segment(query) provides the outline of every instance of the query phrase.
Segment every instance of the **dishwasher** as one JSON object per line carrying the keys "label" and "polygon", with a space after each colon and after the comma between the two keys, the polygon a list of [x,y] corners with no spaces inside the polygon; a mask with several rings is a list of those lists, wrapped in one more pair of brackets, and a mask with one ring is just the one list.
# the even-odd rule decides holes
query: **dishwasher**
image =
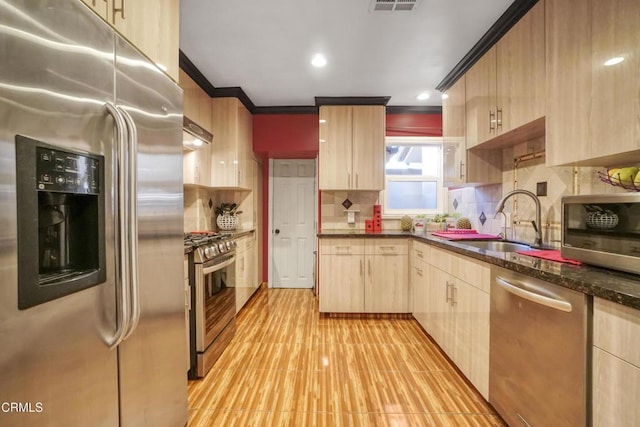
{"label": "dishwasher", "polygon": [[588,350],[590,325],[591,301],[585,294],[492,265],[490,309],[490,358],[489,401],[510,427],[519,426],[543,427],[551,426],[590,426],[590,386],[587,374],[591,370]]}

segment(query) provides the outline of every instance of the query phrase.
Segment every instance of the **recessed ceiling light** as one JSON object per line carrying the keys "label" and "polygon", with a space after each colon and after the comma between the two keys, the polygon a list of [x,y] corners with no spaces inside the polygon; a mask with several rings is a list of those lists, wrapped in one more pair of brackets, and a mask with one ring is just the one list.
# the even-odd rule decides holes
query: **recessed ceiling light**
{"label": "recessed ceiling light", "polygon": [[322,67],[326,65],[327,64],[327,60],[324,55],[320,54],[315,54],[311,61],[311,64],[316,67]]}
{"label": "recessed ceiling light", "polygon": [[611,66],[620,63],[624,61],[624,57],[614,57],[604,62],[605,67],[606,66]]}
{"label": "recessed ceiling light", "polygon": [[443,99],[448,99],[449,97],[449,95],[445,93],[442,93],[441,98],[441,99],[445,100]]}
{"label": "recessed ceiling light", "polygon": [[419,94],[415,97],[419,100],[425,100],[429,98],[430,97],[429,93],[425,92]]}

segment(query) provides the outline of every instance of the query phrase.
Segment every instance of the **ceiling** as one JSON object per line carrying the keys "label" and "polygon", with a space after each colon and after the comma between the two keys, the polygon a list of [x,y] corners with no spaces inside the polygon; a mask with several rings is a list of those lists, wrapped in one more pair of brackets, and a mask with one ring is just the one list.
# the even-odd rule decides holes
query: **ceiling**
{"label": "ceiling", "polygon": [[[513,0],[418,0],[412,11],[373,11],[372,0],[280,0],[272,2],[256,0],[251,1],[225,0],[181,0],[180,49],[215,88],[240,86],[257,107],[286,106],[313,106],[316,96],[391,96],[388,106],[440,106],[442,98],[435,88],[508,8]],[[310,62],[315,53],[324,53],[328,62],[324,68],[314,68]],[[424,91],[431,93],[429,99],[420,101],[415,96]]]}

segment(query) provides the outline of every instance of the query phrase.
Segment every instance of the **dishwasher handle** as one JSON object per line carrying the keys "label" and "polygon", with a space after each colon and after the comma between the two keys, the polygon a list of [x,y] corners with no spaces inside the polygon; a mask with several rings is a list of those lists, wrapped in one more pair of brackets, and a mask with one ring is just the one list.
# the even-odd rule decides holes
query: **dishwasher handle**
{"label": "dishwasher handle", "polygon": [[572,312],[572,306],[569,302],[532,292],[514,284],[499,276],[496,276],[496,283],[505,290],[517,296],[535,303],[546,306],[550,308],[565,312]]}

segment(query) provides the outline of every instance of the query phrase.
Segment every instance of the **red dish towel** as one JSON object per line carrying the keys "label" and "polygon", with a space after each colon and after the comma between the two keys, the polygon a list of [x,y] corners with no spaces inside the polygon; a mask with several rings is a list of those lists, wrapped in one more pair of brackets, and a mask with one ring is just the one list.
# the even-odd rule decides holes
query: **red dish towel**
{"label": "red dish towel", "polygon": [[456,232],[451,231],[433,232],[432,235],[449,239],[450,240],[458,240],[473,239],[477,240],[484,239],[498,239],[501,237],[494,235],[476,233],[478,232],[475,230],[464,230],[464,231],[460,229],[455,231]]}
{"label": "red dish towel", "polygon": [[575,265],[582,265],[582,262],[575,260],[563,258],[561,255],[560,250],[530,250],[528,251],[517,251],[518,255],[519,254],[530,256],[544,259],[552,261],[559,262],[567,263]]}

